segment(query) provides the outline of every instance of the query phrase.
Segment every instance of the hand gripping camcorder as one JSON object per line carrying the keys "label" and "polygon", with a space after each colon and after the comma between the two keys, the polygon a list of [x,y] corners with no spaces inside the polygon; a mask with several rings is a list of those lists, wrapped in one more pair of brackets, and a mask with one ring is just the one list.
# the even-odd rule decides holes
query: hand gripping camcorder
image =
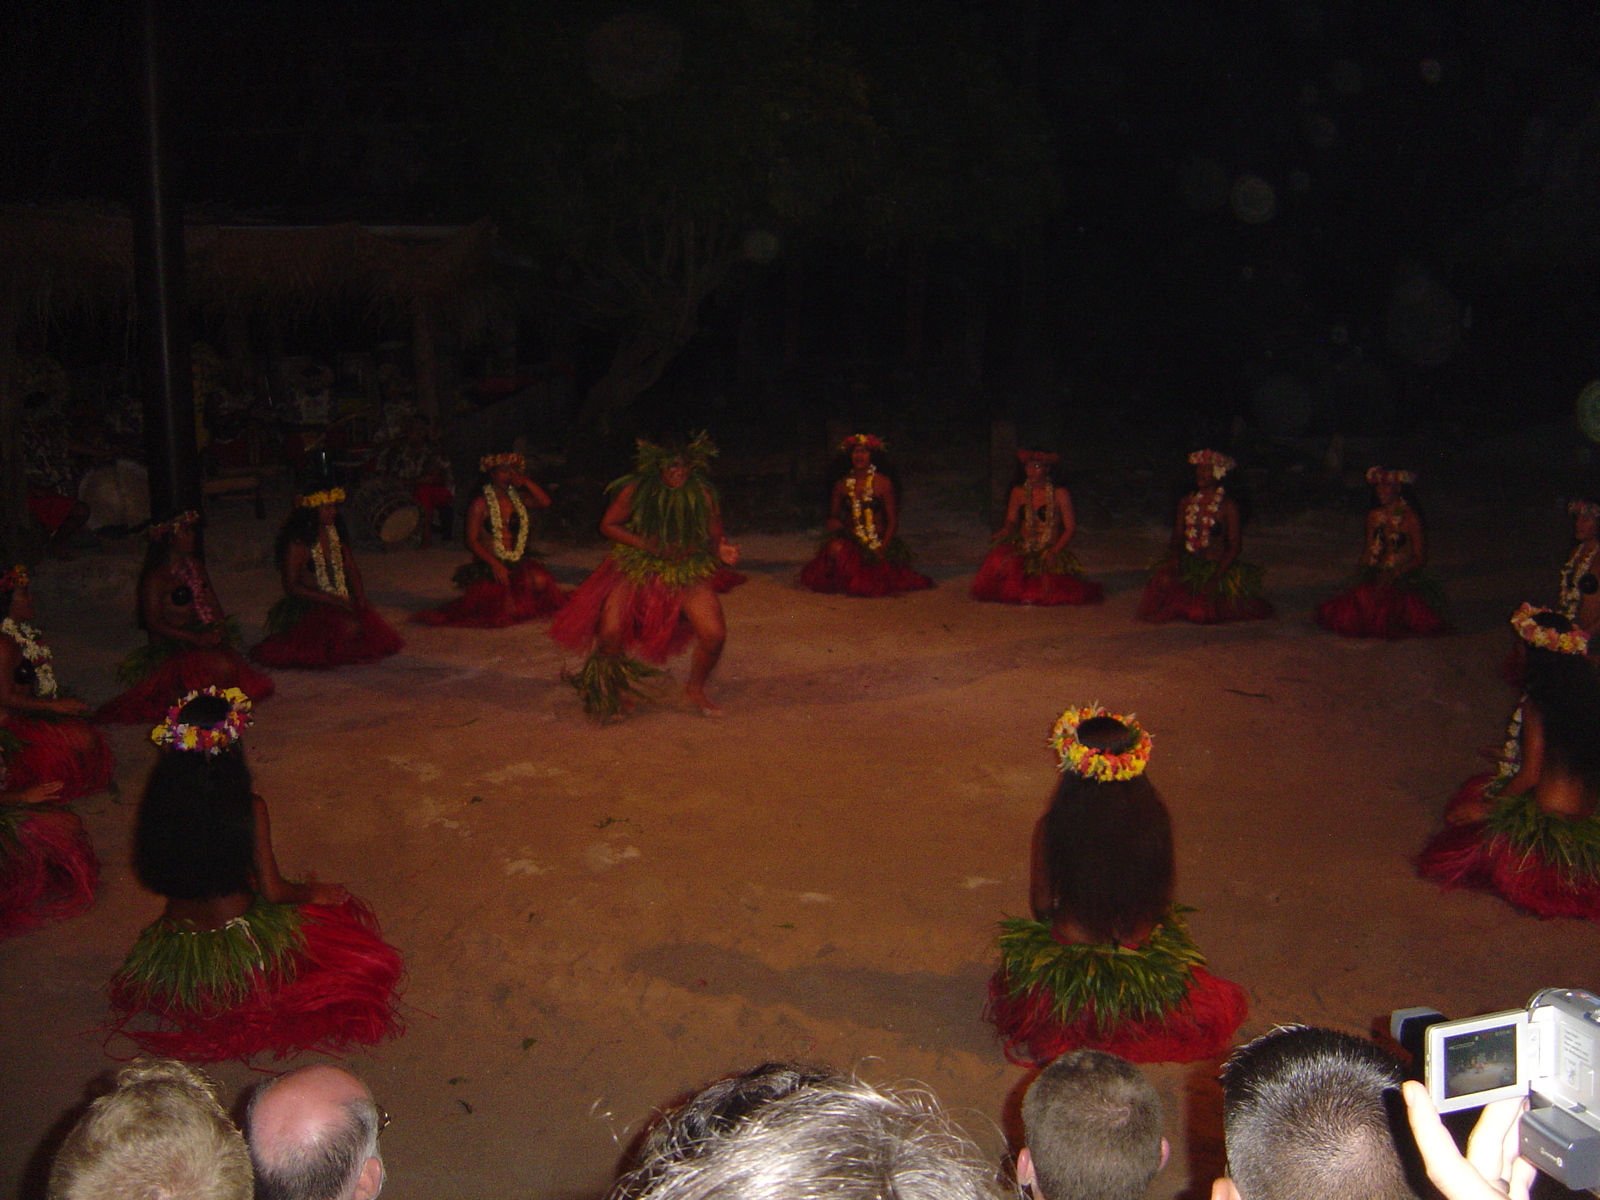
{"label": "hand gripping camcorder", "polygon": [[1577,989],[1544,989],[1533,996],[1526,1008],[1452,1021],[1429,1008],[1400,1009],[1391,1014],[1391,1035],[1424,1064],[1423,1081],[1441,1114],[1473,1108],[1501,1099],[1528,1096],[1531,1109],[1521,1117],[1519,1131],[1520,1155],[1570,1189],[1600,1190],[1600,1097],[1597,1093],[1596,1070],[1600,1062],[1600,996]]}

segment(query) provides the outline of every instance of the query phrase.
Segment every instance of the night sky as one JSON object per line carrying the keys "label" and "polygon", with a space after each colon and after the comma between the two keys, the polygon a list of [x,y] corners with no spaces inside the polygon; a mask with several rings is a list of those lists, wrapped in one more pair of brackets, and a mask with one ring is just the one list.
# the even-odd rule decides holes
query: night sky
{"label": "night sky", "polygon": [[[797,393],[819,412],[894,421],[898,403],[963,421],[1006,412],[1058,439],[1065,426],[1112,433],[1148,410],[1194,437],[1244,416],[1265,434],[1406,434],[1450,425],[1482,430],[1563,417],[1600,358],[1595,261],[1600,252],[1600,22],[1592,3],[1119,2],[894,3],[889,0],[682,0],[676,3],[170,3],[166,4],[173,128],[182,197],[193,218],[222,221],[496,222],[525,315],[518,353],[527,364],[570,363],[582,392],[603,377],[649,313],[618,282],[617,262],[658,263],[674,219],[693,220],[704,262],[727,259],[700,287],[653,303],[692,309],[694,331],[666,348],[659,376],[636,393],[637,412],[673,411],[692,397]],[[129,194],[135,114],[120,6],[83,0],[15,0],[3,11],[0,198],[9,203],[120,205]],[[852,389],[878,397],[853,413]]]}

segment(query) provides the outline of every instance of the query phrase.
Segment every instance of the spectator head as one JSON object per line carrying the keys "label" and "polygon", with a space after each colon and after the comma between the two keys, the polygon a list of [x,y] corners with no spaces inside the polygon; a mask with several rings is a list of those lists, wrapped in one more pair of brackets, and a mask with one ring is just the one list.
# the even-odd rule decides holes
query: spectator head
{"label": "spectator head", "polygon": [[1161,1102],[1152,1085],[1133,1065],[1114,1055],[1084,1048],[1058,1057],[1030,1084],[1022,1103],[1026,1145],[1017,1158],[1017,1182],[1032,1189],[1036,1200],[1138,1200],[1167,1159],[1170,1147],[1162,1134]]}
{"label": "spectator head", "polygon": [[50,1200],[229,1200],[249,1200],[251,1193],[250,1169],[244,1141],[218,1103],[212,1082],[186,1065],[170,1060],[140,1059],[118,1072],[112,1091],[94,1101],[66,1138],[52,1165],[47,1192]]}
{"label": "spectator head", "polygon": [[1403,1077],[1398,1063],[1368,1040],[1332,1030],[1297,1026],[1278,1029],[1237,1050],[1223,1070],[1225,1140],[1230,1177],[1215,1181],[1212,1200],[1414,1200],[1400,1159],[1384,1094],[1387,1089],[1398,1089]]}
{"label": "spectator head", "polygon": [[250,1155],[254,1167],[256,1200],[371,1200],[381,1191],[385,1176],[377,1141],[383,1118],[365,1085],[352,1074],[331,1066],[319,1065],[295,1070],[259,1087],[251,1098],[245,1123]]}
{"label": "spectator head", "polygon": [[637,1195],[645,1200],[879,1200],[997,1200],[993,1171],[970,1141],[954,1131],[931,1097],[887,1093],[856,1081],[838,1078],[803,1086],[766,1103],[711,1136],[695,1155],[665,1164]]}

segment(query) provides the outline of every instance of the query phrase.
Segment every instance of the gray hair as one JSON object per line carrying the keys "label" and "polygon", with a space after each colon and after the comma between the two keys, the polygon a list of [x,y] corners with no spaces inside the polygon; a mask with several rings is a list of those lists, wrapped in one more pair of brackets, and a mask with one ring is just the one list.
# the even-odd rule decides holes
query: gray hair
{"label": "gray hair", "polygon": [[702,1146],[696,1156],[665,1165],[638,1195],[641,1200],[997,1200],[994,1172],[974,1145],[952,1126],[931,1095],[918,1091],[884,1092],[858,1081],[840,1078],[808,1086],[771,1101]]}
{"label": "gray hair", "polygon": [[249,1200],[252,1185],[245,1142],[217,1101],[214,1084],[205,1076],[176,1060],[140,1059],[118,1072],[112,1091],[95,1100],[73,1128],[54,1159],[47,1187],[48,1200],[100,1200],[111,1195],[121,1200]]}
{"label": "gray hair", "polygon": [[[265,1154],[260,1146],[251,1143],[248,1154],[255,1169],[255,1200],[343,1200],[352,1193],[367,1159],[381,1157],[378,1150],[380,1119],[376,1104],[370,1097],[358,1096],[342,1102],[342,1119],[328,1124],[300,1142],[283,1141],[270,1146]],[[250,1126],[256,1107],[273,1086],[267,1083],[252,1095],[245,1123]]]}

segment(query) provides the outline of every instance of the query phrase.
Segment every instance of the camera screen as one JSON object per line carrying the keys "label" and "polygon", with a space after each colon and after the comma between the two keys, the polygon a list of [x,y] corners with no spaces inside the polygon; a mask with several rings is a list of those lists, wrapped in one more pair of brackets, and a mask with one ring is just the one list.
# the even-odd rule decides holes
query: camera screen
{"label": "camera screen", "polygon": [[1517,1025],[1507,1025],[1497,1028],[1466,1033],[1445,1039],[1444,1096],[1453,1099],[1499,1088],[1513,1086],[1517,1083]]}

